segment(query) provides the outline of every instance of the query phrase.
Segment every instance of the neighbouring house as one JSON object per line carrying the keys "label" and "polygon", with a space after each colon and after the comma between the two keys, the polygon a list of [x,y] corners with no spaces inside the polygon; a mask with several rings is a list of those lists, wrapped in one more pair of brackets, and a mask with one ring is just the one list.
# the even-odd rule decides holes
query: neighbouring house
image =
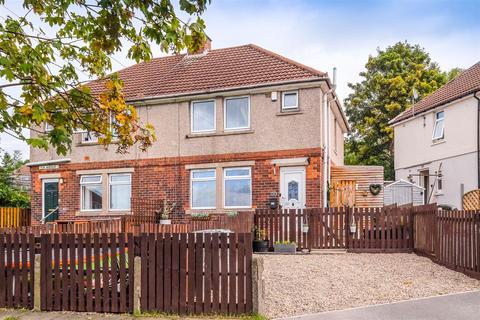
{"label": "neighbouring house", "polygon": [[480,62],[471,67],[427,97],[423,99],[391,121],[394,130],[395,172],[396,179],[402,179],[416,183],[425,189],[423,203],[435,203],[461,209],[463,195],[468,192],[480,188],[480,81]]}
{"label": "neighbouring house", "polygon": [[[207,45],[204,51],[193,54],[179,54],[155,59],[120,70],[118,74],[123,81],[127,102],[136,106],[141,118],[148,120],[156,128],[157,140],[145,153],[134,147],[126,154],[117,154],[113,147],[107,150],[96,142],[96,137],[86,132],[75,134],[71,152],[65,157],[57,155],[53,149],[48,151],[32,148],[30,166],[32,174],[32,215],[37,222],[58,208],[54,219],[66,220],[117,216],[140,212],[143,201],[165,199],[176,204],[176,210],[188,213],[197,211],[218,213],[268,207],[273,199],[279,201],[283,207],[297,208],[325,206],[327,197],[326,188],[330,174],[330,166],[343,166],[344,148],[344,135],[349,128],[331,80],[326,74],[254,45],[244,45],[235,47],[212,50]],[[95,94],[104,89],[104,81],[98,80],[89,84]],[[35,136],[38,129],[45,130],[49,128],[35,128],[30,135]]]}
{"label": "neighbouring house", "polygon": [[31,178],[30,167],[25,165],[23,165],[23,166],[13,172],[12,177],[11,177],[13,185],[20,190],[25,191],[27,192],[31,190]]}

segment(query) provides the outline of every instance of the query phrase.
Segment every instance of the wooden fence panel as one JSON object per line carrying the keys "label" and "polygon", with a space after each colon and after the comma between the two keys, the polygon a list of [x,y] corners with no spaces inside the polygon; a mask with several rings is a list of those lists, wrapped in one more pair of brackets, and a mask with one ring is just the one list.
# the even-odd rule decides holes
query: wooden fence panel
{"label": "wooden fence panel", "polygon": [[142,285],[140,304],[142,311],[173,312],[183,314],[191,313],[200,314],[236,314],[252,312],[252,276],[251,272],[252,252],[252,233],[206,233],[170,234],[152,233],[141,235]]}
{"label": "wooden fence panel", "polygon": [[0,207],[0,228],[16,228],[21,227],[30,226],[31,222],[31,210],[28,208],[4,207]]}
{"label": "wooden fence panel", "polygon": [[98,233],[93,235],[87,234],[63,234],[52,235],[45,234],[41,236],[41,311],[48,311],[60,310],[65,311],[109,312],[114,313],[133,312],[133,260],[129,257],[134,254],[134,239],[128,234],[128,241],[123,234],[118,235],[114,233],[109,234],[105,233],[100,237]]}
{"label": "wooden fence panel", "polygon": [[24,308],[33,309],[34,293],[33,288],[34,278],[35,256],[35,240],[32,235],[22,234],[0,234],[0,308]]}

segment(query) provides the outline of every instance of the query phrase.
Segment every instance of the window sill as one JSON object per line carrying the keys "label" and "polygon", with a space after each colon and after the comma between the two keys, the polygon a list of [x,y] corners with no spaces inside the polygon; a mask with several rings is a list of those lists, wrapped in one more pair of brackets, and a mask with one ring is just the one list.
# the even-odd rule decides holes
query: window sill
{"label": "window sill", "polygon": [[444,139],[438,139],[440,140],[436,140],[432,141],[431,147],[432,146],[433,146],[445,143],[447,141]]}
{"label": "window sill", "polygon": [[298,109],[293,109],[291,110],[286,110],[279,112],[276,113],[277,116],[281,116],[296,115],[303,114],[303,111],[302,111]]}
{"label": "window sill", "polygon": [[243,134],[253,134],[255,130],[251,129],[244,129],[246,130],[241,129],[243,130],[217,132],[199,133],[193,133],[186,135],[186,139],[195,138],[209,137],[222,136],[236,135]]}
{"label": "window sill", "polygon": [[75,212],[75,217],[100,217],[115,216],[119,216],[130,215],[133,213],[130,211],[79,211]]}

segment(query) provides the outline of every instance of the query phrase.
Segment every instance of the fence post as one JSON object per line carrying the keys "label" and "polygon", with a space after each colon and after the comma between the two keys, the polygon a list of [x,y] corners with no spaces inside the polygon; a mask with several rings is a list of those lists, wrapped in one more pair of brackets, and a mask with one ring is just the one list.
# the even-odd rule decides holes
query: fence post
{"label": "fence post", "polygon": [[263,257],[254,256],[252,260],[252,286],[253,312],[257,314],[263,314],[265,309],[264,308],[264,285],[263,272],[264,268]]}
{"label": "fence post", "polygon": [[34,269],[34,281],[33,288],[34,306],[34,310],[37,311],[41,311],[41,254],[35,254]]}
{"label": "fence post", "polygon": [[350,249],[351,243],[350,225],[351,217],[351,209],[348,205],[346,206],[345,207],[346,216],[345,223],[345,231],[346,237],[345,242],[345,246],[347,250]]}
{"label": "fence post", "polygon": [[141,306],[140,302],[141,294],[141,263],[141,257],[137,256],[134,259],[134,281],[133,304],[134,304],[133,308],[134,313],[140,313],[141,311]]}

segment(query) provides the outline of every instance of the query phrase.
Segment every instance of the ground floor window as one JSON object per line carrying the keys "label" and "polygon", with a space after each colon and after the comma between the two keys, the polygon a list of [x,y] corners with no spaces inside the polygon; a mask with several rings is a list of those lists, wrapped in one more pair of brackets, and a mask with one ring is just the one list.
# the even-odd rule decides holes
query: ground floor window
{"label": "ground floor window", "polygon": [[215,169],[209,169],[207,170],[191,170],[191,207],[195,209],[216,209],[216,173]]}
{"label": "ground floor window", "polygon": [[131,202],[131,174],[110,174],[109,177],[110,206],[110,210],[130,210]]}
{"label": "ground floor window", "polygon": [[251,175],[251,168],[224,168],[224,204],[225,208],[234,208],[251,207],[252,198]]}
{"label": "ground floor window", "polygon": [[83,211],[102,210],[103,206],[102,207],[103,200],[102,179],[102,175],[88,175],[84,176],[81,176],[80,180],[81,188],[81,210]]}

